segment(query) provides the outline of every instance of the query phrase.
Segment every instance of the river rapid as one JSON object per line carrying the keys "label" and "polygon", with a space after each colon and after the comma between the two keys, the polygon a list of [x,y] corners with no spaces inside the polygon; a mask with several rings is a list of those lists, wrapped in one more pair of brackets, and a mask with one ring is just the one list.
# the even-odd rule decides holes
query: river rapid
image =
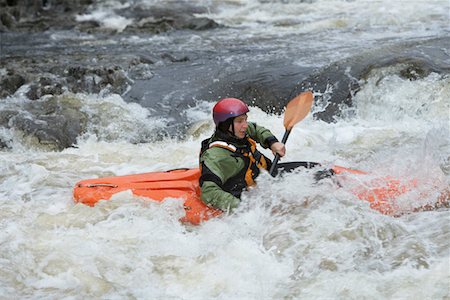
{"label": "river rapid", "polygon": [[[73,203],[72,190],[76,182],[83,179],[139,173],[197,166],[200,143],[214,131],[210,113],[214,103],[209,99],[198,99],[183,111],[190,127],[182,137],[160,135],[171,121],[154,113],[161,109],[130,100],[123,94],[101,91],[97,93],[66,93],[59,97],[76,99],[79,109],[88,116],[87,131],[79,136],[75,145],[60,151],[50,151],[33,138],[11,128],[0,127],[0,136],[9,144],[0,153],[0,299],[450,299],[450,213],[447,207],[414,213],[414,208],[433,203],[450,184],[450,74],[432,72],[414,80],[398,76],[398,65],[375,69],[359,82],[360,88],[353,98],[353,104],[331,123],[316,119],[310,114],[294,128],[287,143],[287,155],[282,161],[314,161],[367,171],[375,178],[388,175],[403,180],[417,179],[418,187],[398,198],[401,215],[396,217],[381,214],[359,199],[345,185],[339,189],[329,178],[315,184],[311,171],[303,170],[275,179],[264,173],[258,179],[257,186],[243,194],[241,207],[232,214],[209,220],[198,227],[178,222],[184,211],[180,199],[168,199],[162,204],[136,197],[129,192],[120,193],[94,207]],[[106,29],[118,31],[119,36],[104,39],[104,35],[52,32],[52,42],[74,40],[100,48],[119,43],[128,49],[146,46],[160,48],[175,46],[193,51],[218,51],[221,58],[237,69],[242,62],[284,58],[300,53],[294,63],[311,70],[320,68],[383,44],[387,46],[405,42],[417,42],[449,37],[449,1],[327,1],[202,0],[195,3],[208,9],[203,15],[225,26],[209,31],[198,32],[178,31],[161,35],[120,36],[120,32],[133,19],[115,15],[114,9],[126,9],[127,5],[116,1],[105,1],[92,7],[90,13],[79,15],[79,20],[95,19]],[[281,139],[284,132],[282,115],[271,114],[251,105],[248,119],[268,128]],[[25,87],[0,101],[1,110],[21,110],[29,101]],[[438,64],[450,64],[450,49],[437,49],[447,55]],[[160,0],[147,0],[140,4],[171,3]],[[317,103],[311,113],[322,111],[324,104]],[[170,84],[190,86],[188,79]],[[214,76],[203,80],[217,81]]]}

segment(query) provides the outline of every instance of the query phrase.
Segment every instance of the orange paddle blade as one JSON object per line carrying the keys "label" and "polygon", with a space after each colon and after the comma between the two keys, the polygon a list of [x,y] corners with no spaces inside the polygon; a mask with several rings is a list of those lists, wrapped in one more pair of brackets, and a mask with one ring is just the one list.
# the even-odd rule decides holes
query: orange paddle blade
{"label": "orange paddle blade", "polygon": [[311,91],[303,92],[294,98],[287,104],[284,117],[284,126],[287,130],[291,130],[295,124],[304,119],[309,112],[311,108],[313,101],[313,95]]}

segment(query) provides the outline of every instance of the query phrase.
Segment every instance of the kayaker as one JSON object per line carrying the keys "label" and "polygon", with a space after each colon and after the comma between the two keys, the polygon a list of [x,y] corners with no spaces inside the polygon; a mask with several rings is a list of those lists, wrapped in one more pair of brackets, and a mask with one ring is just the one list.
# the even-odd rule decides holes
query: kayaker
{"label": "kayaker", "polygon": [[225,211],[231,210],[239,206],[241,193],[248,187],[254,185],[256,177],[260,174],[261,169],[270,170],[271,160],[257,150],[256,146],[257,142],[264,148],[270,148],[274,154],[278,153],[282,158],[285,154],[285,145],[279,141],[269,130],[247,120],[248,106],[241,100],[234,98],[226,98],[217,102],[213,109],[213,117],[216,128],[214,134],[209,138],[203,141],[200,154],[200,162],[201,174],[200,181],[202,201],[209,206]]}

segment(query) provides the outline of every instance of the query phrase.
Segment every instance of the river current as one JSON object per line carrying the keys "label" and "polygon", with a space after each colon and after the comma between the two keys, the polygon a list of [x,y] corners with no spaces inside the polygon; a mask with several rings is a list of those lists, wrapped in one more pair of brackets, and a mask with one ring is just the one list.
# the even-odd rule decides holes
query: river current
{"label": "river current", "polygon": [[[354,106],[331,124],[308,116],[294,128],[287,143],[287,155],[282,161],[313,161],[368,171],[375,177],[388,175],[406,180],[415,179],[421,184],[418,188],[401,196],[398,203],[405,214],[395,217],[380,214],[344,187],[338,188],[330,179],[315,184],[311,173],[305,170],[274,179],[267,174],[260,175],[256,187],[244,193],[241,207],[235,212],[195,226],[179,223],[183,210],[180,199],[168,199],[162,204],[136,197],[129,192],[120,193],[94,207],[73,203],[72,194],[73,184],[82,179],[130,174],[197,166],[200,143],[213,132],[210,111],[214,103],[200,99],[185,112],[192,125],[186,138],[165,138],[140,144],[140,135],[150,135],[167,127],[167,121],[136,103],[126,103],[121,95],[107,93],[74,95],[90,118],[87,133],[78,137],[76,146],[60,151],[49,151],[14,130],[0,128],[0,135],[11,141],[11,148],[0,151],[0,299],[450,299],[450,211],[445,207],[429,211],[415,212],[410,208],[433,203],[450,182],[450,75],[433,73],[416,80],[401,78],[387,67],[370,73],[353,99]],[[247,44],[260,50],[267,46],[268,56],[281,57],[297,52],[306,53],[295,63],[316,68],[353,55],[377,45],[449,37],[449,1],[364,1],[324,0],[310,1],[202,0],[197,3],[209,8],[207,16],[226,26],[211,33],[175,33],[157,37],[130,36],[120,42],[139,45],[148,43],[161,47],[172,44],[194,50],[199,47],[213,51],[216,47],[230,49],[228,60],[254,59],[259,57],[234,55],[232,49]],[[106,26],[120,31],[130,21],[114,15],[113,8],[127,5],[115,0],[92,6],[92,13],[79,18],[94,18]],[[249,119],[268,128],[281,139],[284,132],[283,116],[268,114],[256,107],[250,107]],[[28,100],[19,90],[15,95],[1,100],[2,109],[18,109]],[[107,43],[86,35],[84,43]],[[68,37],[55,31],[53,39]]]}

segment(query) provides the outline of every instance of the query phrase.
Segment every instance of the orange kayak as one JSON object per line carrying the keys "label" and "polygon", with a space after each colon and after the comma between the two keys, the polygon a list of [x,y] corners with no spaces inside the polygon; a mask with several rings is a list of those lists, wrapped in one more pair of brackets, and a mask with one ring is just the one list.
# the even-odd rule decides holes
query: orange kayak
{"label": "orange kayak", "polygon": [[[199,184],[200,170],[196,169],[179,169],[162,172],[155,172],[132,175],[83,180],[76,184],[74,190],[74,198],[75,202],[93,206],[100,200],[108,200],[116,193],[130,189],[134,195],[148,198],[157,201],[162,201],[167,198],[178,198],[183,199],[186,214],[181,221],[196,224],[221,214],[221,211],[207,206],[201,201]],[[395,198],[413,189],[418,184],[414,179],[404,182],[388,177],[367,181],[355,179],[358,175],[367,175],[367,173],[338,166],[334,166],[332,170],[338,177],[346,174],[350,175],[350,180],[359,184],[352,184],[351,191],[360,199],[370,202],[370,207],[384,214],[396,215]]]}
{"label": "orange kayak", "polygon": [[[395,199],[401,195],[417,187],[417,180],[413,179],[403,181],[389,176],[367,180],[362,180],[359,178],[354,176],[349,179],[354,182],[352,182],[351,192],[357,196],[361,200],[369,201],[371,208],[387,215],[396,215],[400,208],[397,207]],[[344,167],[334,166],[333,168],[334,174],[341,175],[348,173],[359,175],[369,175],[367,172],[345,168]]]}
{"label": "orange kayak", "polygon": [[197,224],[204,221],[221,214],[221,211],[207,206],[200,200],[200,190],[199,183],[200,173],[199,169],[176,169],[163,172],[155,172],[132,175],[112,177],[84,180],[77,183],[74,189],[74,198],[75,202],[82,203],[93,207],[99,200],[109,200],[113,194],[127,190],[131,190],[134,195],[149,198],[156,201],[162,201],[168,198],[183,198],[186,215],[181,221]]}

